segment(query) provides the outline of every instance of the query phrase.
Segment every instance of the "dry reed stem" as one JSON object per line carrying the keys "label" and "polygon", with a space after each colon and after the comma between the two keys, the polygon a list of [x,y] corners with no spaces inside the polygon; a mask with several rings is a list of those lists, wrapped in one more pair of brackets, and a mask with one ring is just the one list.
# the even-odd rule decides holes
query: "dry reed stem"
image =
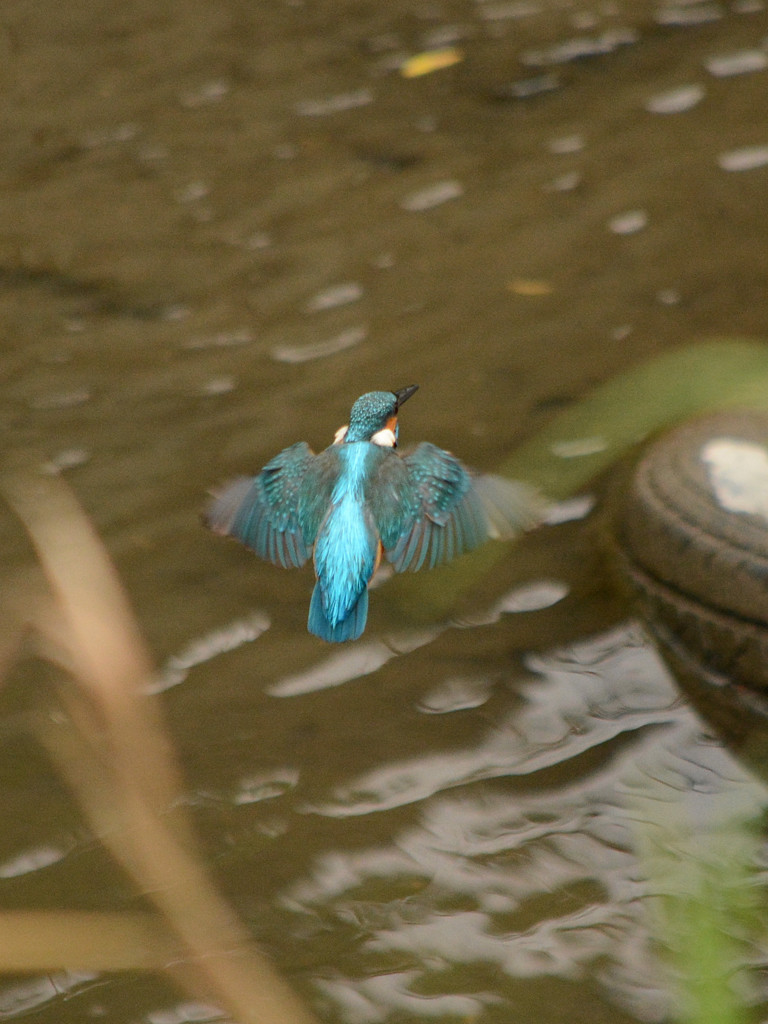
{"label": "dry reed stem", "polygon": [[167,964],[180,956],[179,946],[169,936],[163,922],[156,914],[124,912],[29,911],[6,911],[0,915],[0,963],[6,972],[50,971],[53,967],[68,970],[116,971],[121,970],[163,970]]}
{"label": "dry reed stem", "polygon": [[242,1024],[314,1024],[314,1020],[254,945],[246,929],[216,891],[195,851],[182,809],[180,778],[171,747],[161,724],[158,702],[145,694],[154,669],[115,572],[99,540],[68,488],[58,479],[12,478],[4,483],[6,497],[26,527],[46,575],[55,604],[33,622],[56,661],[67,667],[79,689],[64,685],[60,692],[70,720],[62,725],[40,717],[37,733],[72,789],[97,835],[142,891],[157,906],[182,949],[182,956],[165,967],[198,993],[202,988]]}

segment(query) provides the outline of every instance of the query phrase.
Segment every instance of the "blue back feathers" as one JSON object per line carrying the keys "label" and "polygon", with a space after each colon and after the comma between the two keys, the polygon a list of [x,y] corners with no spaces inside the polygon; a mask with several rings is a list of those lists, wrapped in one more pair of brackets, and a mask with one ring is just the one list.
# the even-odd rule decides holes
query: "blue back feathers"
{"label": "blue back feathers", "polygon": [[[367,614],[367,587],[377,562],[379,539],[374,519],[364,499],[366,479],[383,452],[374,445],[362,443],[341,446],[339,451],[340,471],[330,497],[330,506],[318,532],[314,553],[315,567],[318,579],[315,591],[320,600],[313,599],[314,609],[310,610],[309,629],[324,638],[347,619],[356,619],[348,625],[352,632],[359,626],[358,636],[364,627]],[[360,604],[363,594],[366,602]]]}

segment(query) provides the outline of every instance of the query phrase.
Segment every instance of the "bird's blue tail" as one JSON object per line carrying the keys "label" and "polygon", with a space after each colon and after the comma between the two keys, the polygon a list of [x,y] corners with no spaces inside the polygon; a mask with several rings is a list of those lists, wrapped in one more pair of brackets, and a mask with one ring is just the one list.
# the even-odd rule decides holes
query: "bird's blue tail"
{"label": "bird's blue tail", "polygon": [[358,600],[346,618],[335,625],[331,625],[326,616],[323,605],[321,588],[319,582],[315,585],[310,605],[308,621],[308,628],[309,632],[328,642],[343,642],[357,639],[363,632],[367,621],[368,605],[368,588],[363,589]]}

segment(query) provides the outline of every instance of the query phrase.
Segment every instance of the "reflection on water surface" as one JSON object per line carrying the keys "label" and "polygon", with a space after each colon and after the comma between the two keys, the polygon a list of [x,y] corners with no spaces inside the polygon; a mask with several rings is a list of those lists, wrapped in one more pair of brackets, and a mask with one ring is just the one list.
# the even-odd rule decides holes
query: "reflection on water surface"
{"label": "reflection on water surface", "polygon": [[[350,783],[330,802],[307,810],[332,817],[377,814],[414,801],[421,807],[415,824],[370,849],[329,852],[318,857],[306,879],[293,884],[280,898],[286,909],[307,919],[307,941],[316,942],[322,989],[344,1021],[400,1020],[399,1012],[439,1020],[454,1015],[494,1021],[493,1006],[511,1006],[527,998],[519,983],[558,977],[572,985],[589,976],[607,1002],[642,1020],[668,1020],[669,998],[649,936],[647,900],[650,891],[635,854],[639,829],[677,821],[682,832],[695,825],[701,842],[720,828],[760,812],[767,796],[720,747],[702,734],[698,721],[678,696],[655,655],[634,627],[624,627],[564,649],[531,657],[523,707],[491,725],[477,747],[392,763]],[[324,959],[322,950],[330,929],[356,949],[354,964]],[[494,786],[477,786],[481,780],[496,780]]]}

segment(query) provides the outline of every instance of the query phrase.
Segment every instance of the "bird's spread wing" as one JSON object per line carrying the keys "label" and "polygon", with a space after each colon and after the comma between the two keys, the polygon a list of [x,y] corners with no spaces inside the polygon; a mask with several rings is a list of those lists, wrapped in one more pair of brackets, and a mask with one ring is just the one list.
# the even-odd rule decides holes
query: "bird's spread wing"
{"label": "bird's spread wing", "polygon": [[204,521],[216,533],[232,536],[239,540],[261,557],[283,567],[302,566],[309,556],[319,523],[319,511],[329,487],[333,468],[325,452],[317,457],[305,442],[298,442],[275,456],[257,476],[237,479],[215,494],[204,515]]}
{"label": "bird's spread wing", "polygon": [[434,567],[477,547],[489,538],[509,538],[538,524],[543,513],[543,502],[535,490],[524,483],[507,480],[501,477],[474,473],[451,454],[429,443],[421,443],[408,456],[386,459],[379,472],[377,486],[370,503],[387,558],[397,572]]}

